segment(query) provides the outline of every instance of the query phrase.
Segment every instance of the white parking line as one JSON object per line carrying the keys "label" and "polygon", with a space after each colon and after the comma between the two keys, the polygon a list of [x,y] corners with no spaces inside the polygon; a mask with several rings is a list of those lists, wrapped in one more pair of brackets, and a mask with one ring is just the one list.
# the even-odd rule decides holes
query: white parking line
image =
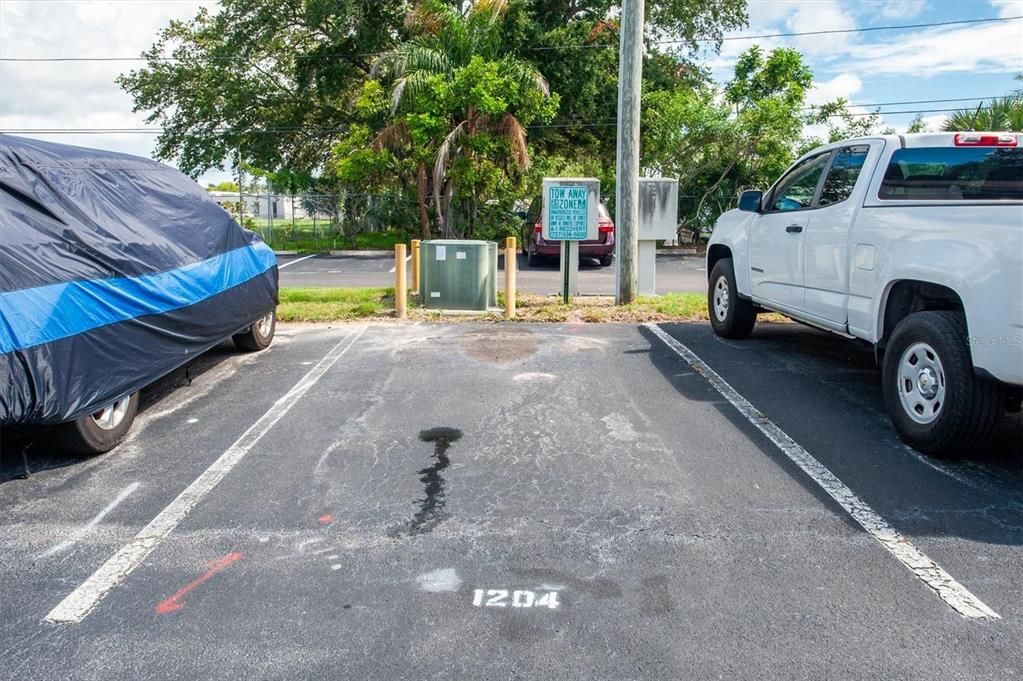
{"label": "white parking line", "polygon": [[314,254],[306,256],[288,262],[283,264],[279,264],[278,267],[279,270],[285,268],[302,261],[316,257],[319,254]]}
{"label": "white parking line", "polygon": [[133,482],[123,490],[104,508],[70,538],[52,547],[39,556],[44,558],[65,550],[70,547],[98,525],[103,519],[107,515],[140,486],[140,482]]}
{"label": "white parking line", "polygon": [[[406,262],[407,263],[411,260],[412,256],[411,254],[406,257],[405,263]],[[396,267],[397,266],[393,267],[389,270],[389,273],[395,273],[396,271]]]}
{"label": "white parking line", "polygon": [[862,527],[952,608],[965,618],[1000,619],[999,615],[991,609],[893,528],[829,470],[742,396],[719,375],[686,346],[653,323],[644,325],[702,376],[750,422],[776,445],[783,453],[837,502]]}
{"label": "white parking line", "polygon": [[112,556],[76,589],[51,610],[45,619],[57,623],[76,623],[82,621],[95,606],[136,568],[176,527],[193,509],[241,460],[258,442],[339,359],[354,344],[368,327],[362,326],[352,332],[333,347],[295,386],[279,399],[217,459],[129,542]]}

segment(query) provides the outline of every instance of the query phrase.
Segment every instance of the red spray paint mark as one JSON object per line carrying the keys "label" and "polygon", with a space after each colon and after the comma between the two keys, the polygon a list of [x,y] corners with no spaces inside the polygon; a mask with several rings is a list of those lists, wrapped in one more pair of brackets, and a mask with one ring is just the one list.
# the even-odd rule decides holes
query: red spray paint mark
{"label": "red spray paint mark", "polygon": [[318,520],[319,523],[324,525],[328,524],[332,522],[333,518],[332,514],[324,514],[319,517]]}
{"label": "red spray paint mark", "polygon": [[181,601],[183,597],[219,572],[225,569],[243,557],[240,552],[233,552],[208,563],[206,572],[199,577],[183,587],[171,596],[157,604],[155,609],[158,614],[165,614],[179,610],[185,606]]}

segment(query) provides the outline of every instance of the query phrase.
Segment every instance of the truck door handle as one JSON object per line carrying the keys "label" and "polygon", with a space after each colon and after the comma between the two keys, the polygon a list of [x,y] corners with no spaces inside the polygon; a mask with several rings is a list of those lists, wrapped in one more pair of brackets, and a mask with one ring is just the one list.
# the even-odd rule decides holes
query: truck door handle
{"label": "truck door handle", "polygon": [[797,224],[793,224],[786,227],[786,231],[789,233],[801,233],[803,230],[803,226]]}

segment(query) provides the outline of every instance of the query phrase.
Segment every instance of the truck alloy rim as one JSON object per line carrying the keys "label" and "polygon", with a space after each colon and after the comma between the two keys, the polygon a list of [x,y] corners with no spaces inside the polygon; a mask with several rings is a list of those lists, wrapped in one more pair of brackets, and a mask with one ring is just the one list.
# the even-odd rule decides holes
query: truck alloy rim
{"label": "truck alloy rim", "polygon": [[125,397],[91,415],[91,417],[98,427],[104,430],[112,430],[121,424],[128,410],[129,397]]}
{"label": "truck alloy rim", "polygon": [[945,402],[946,380],[942,364],[938,355],[928,343],[919,342],[912,345],[905,350],[899,362],[898,385],[900,399],[904,410],[916,423],[929,424],[938,418]]}
{"label": "truck alloy rim", "polygon": [[713,307],[716,318],[721,322],[725,321],[728,312],[729,298],[729,287],[726,277],[722,276],[717,279],[714,287],[713,296]]}
{"label": "truck alloy rim", "polygon": [[274,314],[273,312],[269,312],[257,321],[255,325],[257,334],[261,337],[264,337],[268,336],[272,327]]}

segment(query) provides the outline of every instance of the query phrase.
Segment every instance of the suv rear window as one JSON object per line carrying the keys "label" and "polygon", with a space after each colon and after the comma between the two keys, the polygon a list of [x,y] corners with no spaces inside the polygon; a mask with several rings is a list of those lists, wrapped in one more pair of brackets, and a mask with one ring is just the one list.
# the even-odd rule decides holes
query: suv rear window
{"label": "suv rear window", "polygon": [[942,200],[946,201],[1011,200],[1023,200],[1023,148],[933,148],[898,149],[893,155],[879,191],[879,198],[886,200]]}

